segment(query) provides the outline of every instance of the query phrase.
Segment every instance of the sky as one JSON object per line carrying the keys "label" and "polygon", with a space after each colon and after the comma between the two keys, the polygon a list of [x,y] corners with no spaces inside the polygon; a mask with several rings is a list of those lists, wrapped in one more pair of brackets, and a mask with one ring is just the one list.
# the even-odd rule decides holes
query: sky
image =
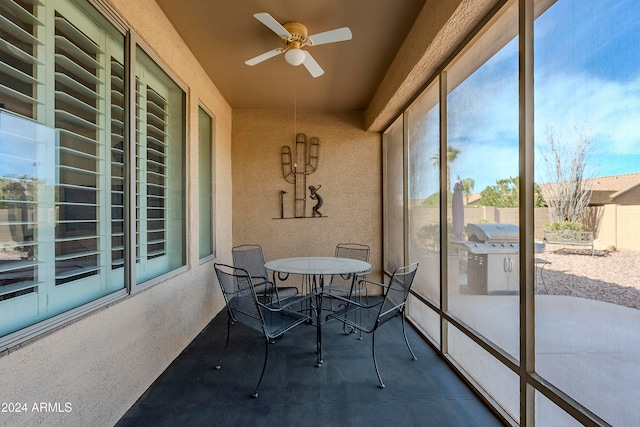
{"label": "sky", "polygon": [[[551,130],[563,141],[570,144],[581,134],[591,142],[592,152],[587,164],[586,177],[615,175],[640,171],[640,0],[558,0],[535,21],[534,51],[536,181],[542,183],[548,180],[543,166],[541,150],[546,148],[546,136]],[[479,192],[496,181],[518,175],[518,73],[517,40],[513,39],[485,63],[450,94],[448,102],[449,118],[448,140],[451,145],[462,152],[451,166],[452,181],[458,176],[475,180],[474,192]],[[12,174],[17,175],[32,174],[33,161],[26,156],[24,172],[19,160],[0,163],[0,175]],[[11,142],[5,134],[0,143],[0,151],[14,159],[25,158],[20,154],[25,148],[33,152],[33,147]],[[424,171],[425,196],[437,191],[436,171]],[[430,129],[437,129],[437,114],[426,119]],[[434,153],[423,153],[428,160]],[[0,126],[9,122],[0,120]]]}
{"label": "sky", "polygon": [[[551,131],[564,143],[572,144],[581,135],[590,140],[592,152],[587,162],[586,177],[615,175],[640,171],[640,3],[635,0],[559,0],[536,20],[534,31],[534,82],[536,166],[536,182],[544,182],[548,180],[542,160],[542,150],[547,150],[547,136]],[[478,192],[500,179],[518,175],[518,80],[517,40],[514,39],[451,93],[448,100],[449,122],[448,141],[462,152],[451,166],[452,177],[472,178],[475,182],[474,192]]]}

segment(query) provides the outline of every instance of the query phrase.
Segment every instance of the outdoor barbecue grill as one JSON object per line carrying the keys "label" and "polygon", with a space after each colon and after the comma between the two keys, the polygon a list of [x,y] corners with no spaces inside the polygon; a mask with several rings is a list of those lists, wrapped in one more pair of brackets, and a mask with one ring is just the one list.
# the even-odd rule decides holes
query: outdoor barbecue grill
{"label": "outdoor barbecue grill", "polygon": [[468,252],[468,286],[478,293],[486,294],[515,293],[519,292],[519,226],[512,224],[498,224],[480,223],[478,224],[467,224],[466,229],[468,237],[468,241],[457,241],[456,243],[463,245]]}

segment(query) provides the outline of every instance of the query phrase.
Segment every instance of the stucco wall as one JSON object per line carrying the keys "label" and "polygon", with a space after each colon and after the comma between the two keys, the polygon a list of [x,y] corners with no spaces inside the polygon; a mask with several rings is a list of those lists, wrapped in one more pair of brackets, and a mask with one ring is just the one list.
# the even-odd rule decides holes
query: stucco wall
{"label": "stucco wall", "polygon": [[[294,217],[294,186],[284,179],[281,163],[281,149],[286,144],[295,152],[293,111],[279,111],[236,110],[233,114],[233,174],[234,190],[233,213],[233,245],[256,243],[262,245],[266,260],[286,257],[312,255],[321,256],[333,256],[335,245],[341,242],[355,242],[367,244],[371,247],[371,259],[374,276],[381,271],[382,197],[381,134],[362,130],[362,113],[354,112],[341,113],[297,112],[297,132],[320,139],[319,160],[317,171],[307,177],[307,185],[321,186],[319,193],[323,196],[322,218],[280,219],[280,190],[286,191],[284,198],[285,217]],[[306,215],[310,217],[315,201],[311,200],[306,189],[307,200]]]}
{"label": "stucco wall", "polygon": [[[231,242],[231,109],[154,2],[150,0],[110,0],[110,4],[161,60],[170,72],[187,88],[188,146],[188,268],[186,272],[137,294],[126,298],[0,355],[0,394],[3,402],[21,402],[29,404],[27,413],[0,414],[0,425],[94,426],[114,424],[183,349],[222,308],[224,304],[213,278],[213,262],[200,264],[198,257],[197,152],[198,141],[197,122],[199,102],[215,116],[216,241],[218,253],[224,261],[229,261]],[[34,412],[32,404],[49,403],[54,412]]]}
{"label": "stucco wall", "polygon": [[597,237],[596,248],[603,249],[613,246],[620,250],[640,251],[640,230],[637,225],[637,220],[640,216],[640,206],[605,205],[601,210],[599,226]]}

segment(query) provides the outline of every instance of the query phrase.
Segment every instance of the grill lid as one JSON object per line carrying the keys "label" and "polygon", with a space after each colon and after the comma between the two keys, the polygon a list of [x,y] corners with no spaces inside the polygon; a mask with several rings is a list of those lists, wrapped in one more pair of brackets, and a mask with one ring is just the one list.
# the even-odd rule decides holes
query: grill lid
{"label": "grill lid", "polygon": [[519,226],[512,224],[495,224],[483,223],[475,224],[469,223],[467,226],[468,241],[487,243],[494,242],[519,242]]}

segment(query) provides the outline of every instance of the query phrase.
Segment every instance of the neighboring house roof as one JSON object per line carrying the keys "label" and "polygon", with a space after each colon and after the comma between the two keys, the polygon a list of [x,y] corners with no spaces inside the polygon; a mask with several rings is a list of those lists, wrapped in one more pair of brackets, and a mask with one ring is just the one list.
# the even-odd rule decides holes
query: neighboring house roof
{"label": "neighboring house roof", "polygon": [[481,198],[481,193],[472,193],[474,194],[464,195],[463,199],[466,205],[476,205],[479,201]]}
{"label": "neighboring house roof", "polygon": [[640,185],[640,173],[629,173],[631,174],[626,174],[602,177],[598,177],[589,179],[593,183],[592,191],[599,191],[612,192],[609,198],[614,199]]}
{"label": "neighboring house roof", "polygon": [[[590,185],[592,193],[590,203],[590,205],[613,204],[640,204],[640,172],[638,173],[633,173],[609,176],[591,178],[585,179],[585,184]],[[550,184],[544,184],[540,185],[541,192],[544,198],[547,199],[551,190],[555,183]]]}

